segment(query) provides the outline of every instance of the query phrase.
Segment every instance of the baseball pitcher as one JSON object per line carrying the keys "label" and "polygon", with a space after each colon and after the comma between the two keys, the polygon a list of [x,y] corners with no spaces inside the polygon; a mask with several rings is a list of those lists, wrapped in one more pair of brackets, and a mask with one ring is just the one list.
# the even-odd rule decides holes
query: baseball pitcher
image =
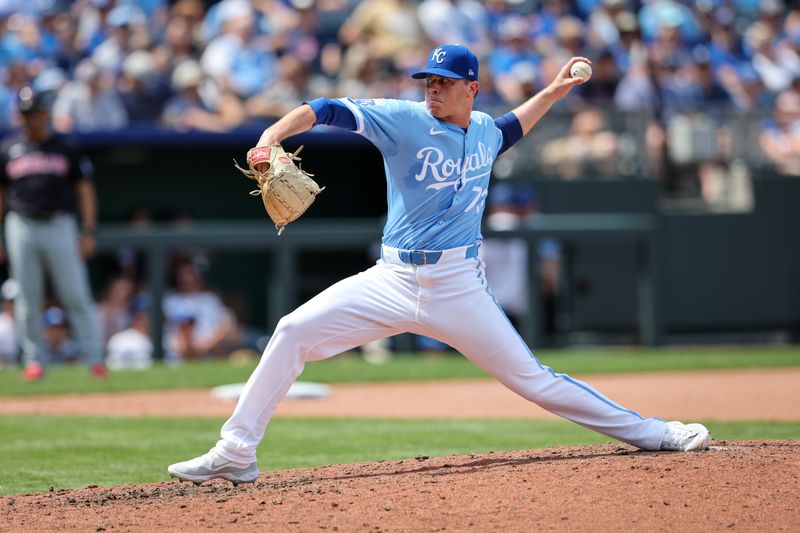
{"label": "baseball pitcher", "polygon": [[700,424],[686,424],[645,417],[616,403],[588,385],[542,365],[506,318],[488,286],[480,254],[481,224],[492,167],[498,156],[523,137],[558,100],[587,78],[569,75],[576,61],[590,62],[587,58],[573,57],[546,88],[508,114],[495,119],[472,108],[479,89],[477,57],[461,45],[445,45],[432,50],[426,68],[412,75],[425,83],[425,101],[331,99],[321,98],[302,105],[264,131],[256,147],[278,147],[283,140],[322,123],[355,131],[373,143],[382,152],[388,188],[388,218],[383,232],[381,259],[371,268],[335,284],[280,320],[259,364],[248,381],[232,416],[222,427],[220,440],[206,455],[169,466],[169,475],[197,483],[219,477],[237,483],[253,482],[257,477],[256,449],[275,410],[307,362],[323,360],[360,345],[405,331],[434,338],[450,345],[516,393],[550,411],[600,433],[647,450],[696,450],[708,447],[709,431]]}

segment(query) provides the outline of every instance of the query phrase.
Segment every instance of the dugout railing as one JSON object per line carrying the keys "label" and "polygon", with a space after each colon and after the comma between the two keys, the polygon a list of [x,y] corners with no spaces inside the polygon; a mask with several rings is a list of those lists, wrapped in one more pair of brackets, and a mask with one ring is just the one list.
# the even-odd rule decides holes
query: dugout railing
{"label": "dugout railing", "polygon": [[[312,219],[294,222],[279,238],[265,222],[235,221],[199,222],[186,229],[161,224],[138,229],[125,225],[103,224],[98,232],[98,246],[101,251],[110,252],[125,247],[138,249],[146,256],[147,272],[147,286],[152,302],[161,302],[166,289],[168,259],[171,253],[181,247],[196,246],[215,251],[241,251],[270,254],[273,267],[262,285],[267,292],[267,327],[271,332],[280,318],[298,305],[298,255],[304,251],[364,250],[380,237],[380,220],[328,220]],[[527,240],[529,250],[535,250],[537,241],[546,237],[556,237],[565,242],[622,243],[634,249],[637,263],[635,280],[638,305],[638,333],[641,344],[658,345],[662,328],[659,308],[656,234],[657,224],[655,216],[634,214],[539,215],[533,223],[504,231],[485,230],[484,237],[493,239],[520,238]],[[529,254],[528,270],[529,304],[519,326],[521,335],[532,347],[541,336],[539,309],[540,296],[537,279],[536,254]],[[164,315],[162,305],[150,305],[151,338],[158,358],[163,358]]]}

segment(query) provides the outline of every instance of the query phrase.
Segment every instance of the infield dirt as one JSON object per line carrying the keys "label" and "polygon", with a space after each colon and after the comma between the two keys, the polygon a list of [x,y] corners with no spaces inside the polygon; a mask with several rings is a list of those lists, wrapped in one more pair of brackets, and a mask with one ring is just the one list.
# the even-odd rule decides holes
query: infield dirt
{"label": "infield dirt", "polygon": [[434,458],[420,457],[407,460],[344,465],[264,473],[255,484],[235,487],[219,480],[198,487],[188,483],[168,482],[107,488],[90,488],[2,498],[2,531],[78,530],[83,531],[526,531],[558,530],[585,531],[797,531],[800,520],[800,441],[736,442],[717,441],[709,451],[690,453],[653,453],[613,444]]}

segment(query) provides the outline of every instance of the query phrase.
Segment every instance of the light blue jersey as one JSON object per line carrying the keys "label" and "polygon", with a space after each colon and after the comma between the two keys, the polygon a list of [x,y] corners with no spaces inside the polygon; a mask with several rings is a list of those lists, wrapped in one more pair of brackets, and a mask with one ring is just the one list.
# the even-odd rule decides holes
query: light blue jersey
{"label": "light blue jersey", "polygon": [[388,246],[408,250],[441,250],[470,245],[481,239],[481,218],[484,210],[492,167],[502,145],[503,135],[489,115],[476,111],[472,112],[469,126],[466,132],[458,126],[438,120],[429,113],[425,103],[386,99],[360,100],[340,99],[356,117],[356,132],[372,142],[383,154],[387,185],[388,217],[384,230],[383,243]]}

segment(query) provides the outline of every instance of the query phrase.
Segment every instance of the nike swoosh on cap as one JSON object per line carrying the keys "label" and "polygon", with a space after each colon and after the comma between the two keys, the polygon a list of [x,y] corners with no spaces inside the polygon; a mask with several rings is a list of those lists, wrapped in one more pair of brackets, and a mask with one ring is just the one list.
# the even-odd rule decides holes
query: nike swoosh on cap
{"label": "nike swoosh on cap", "polygon": [[441,134],[446,133],[446,130],[437,130],[433,128],[432,127],[429,131],[429,133],[432,137],[433,136]]}

